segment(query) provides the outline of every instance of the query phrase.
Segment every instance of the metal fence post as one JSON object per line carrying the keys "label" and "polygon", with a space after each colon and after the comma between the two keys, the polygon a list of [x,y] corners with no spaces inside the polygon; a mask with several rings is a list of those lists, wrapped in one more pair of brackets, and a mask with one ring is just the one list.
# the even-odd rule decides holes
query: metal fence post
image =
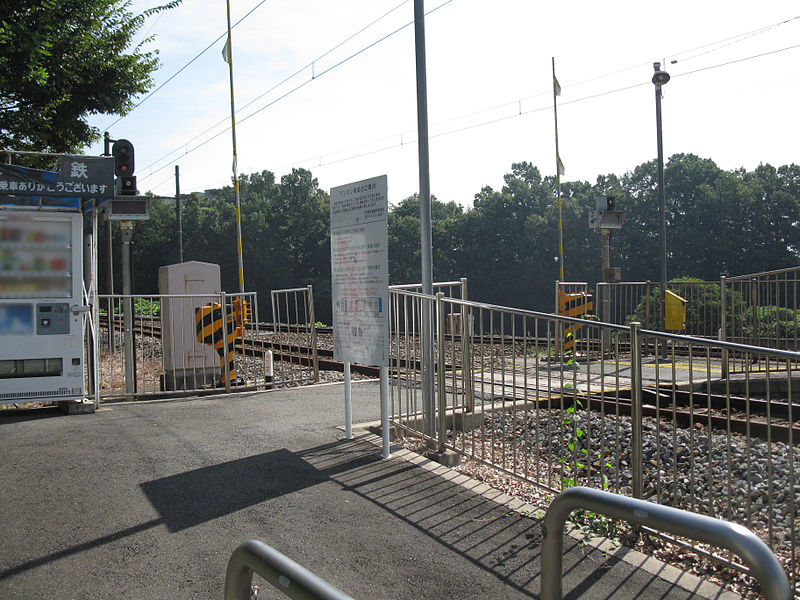
{"label": "metal fence post", "polygon": [[[555,320],[556,352],[557,356],[563,356],[564,340],[564,324],[559,320]],[[555,286],[555,296],[554,309],[553,313],[556,315],[560,315],[560,308],[559,295],[561,282],[556,279]]]}
{"label": "metal fence post", "polygon": [[445,370],[446,366],[445,355],[445,318],[444,311],[443,292],[437,292],[436,297],[435,309],[436,315],[437,363],[437,392],[438,398],[437,407],[438,411],[437,420],[437,436],[438,452],[445,452],[446,430],[446,393]]}
{"label": "metal fence post", "polygon": [[631,410],[632,432],[632,446],[631,465],[633,498],[642,499],[642,467],[643,453],[642,442],[642,370],[640,333],[641,323],[634,322],[630,324],[631,368],[632,406]]}
{"label": "metal fence post", "polygon": [[277,309],[276,304],[275,294],[274,290],[270,292],[272,315],[273,332],[276,333],[278,332],[278,318],[276,312]]}
{"label": "metal fence post", "polygon": [[[726,276],[721,276],[720,281],[720,317],[719,340],[722,341],[726,341],[727,313]],[[722,376],[727,378],[729,374],[728,367],[728,352],[727,348],[722,348],[721,357],[721,368]]]}
{"label": "metal fence post", "polygon": [[462,386],[464,391],[466,412],[474,412],[474,381],[472,375],[472,364],[473,360],[472,351],[472,309],[465,304],[461,307],[461,325],[462,369]]}
{"label": "metal fence post", "polygon": [[[464,303],[460,310],[462,316],[461,321],[462,371],[462,385],[465,397],[465,406],[467,412],[473,412],[474,408],[474,383],[472,377],[472,315],[471,308]],[[468,301],[468,289],[467,278],[460,278],[461,292],[461,301]]]}
{"label": "metal fence post", "polygon": [[317,341],[317,332],[314,307],[313,287],[310,283],[307,287],[308,301],[310,320],[311,341],[312,351],[312,356],[314,379],[315,382],[319,382],[319,367]]}
{"label": "metal fence post", "polygon": [[225,387],[227,393],[231,391],[230,371],[227,369],[229,348],[228,339],[228,316],[226,302],[226,294],[224,291],[220,293],[222,320],[223,356],[220,363],[221,367],[221,375],[225,380]]}

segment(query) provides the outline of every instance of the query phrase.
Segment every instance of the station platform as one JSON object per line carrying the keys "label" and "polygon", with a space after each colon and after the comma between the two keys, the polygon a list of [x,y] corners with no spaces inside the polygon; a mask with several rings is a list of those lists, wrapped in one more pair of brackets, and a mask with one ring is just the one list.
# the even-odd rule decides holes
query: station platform
{"label": "station platform", "polygon": [[[232,551],[244,541],[258,538],[356,599],[486,599],[539,598],[542,530],[541,520],[485,486],[397,447],[388,460],[380,460],[379,438],[358,427],[353,440],[344,440],[342,383],[249,394],[103,405],[95,414],[67,416],[56,410],[0,410],[0,505],[4,508],[0,541],[0,598],[221,599],[226,566]],[[738,598],[734,594],[629,550],[607,553],[568,537],[565,541],[563,597],[597,600],[607,598]],[[353,382],[353,420],[364,423],[379,420],[379,384],[375,381]],[[258,600],[285,597],[262,582]]]}

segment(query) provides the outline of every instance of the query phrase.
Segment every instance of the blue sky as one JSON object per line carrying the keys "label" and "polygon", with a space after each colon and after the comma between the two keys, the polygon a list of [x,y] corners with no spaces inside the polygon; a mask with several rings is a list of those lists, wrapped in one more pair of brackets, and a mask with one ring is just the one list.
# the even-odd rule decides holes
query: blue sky
{"label": "blue sky", "polygon": [[[724,169],[798,162],[800,74],[800,6],[791,1],[751,2],[533,2],[529,0],[426,0],[426,11],[442,6],[426,18],[431,177],[431,190],[441,200],[468,204],[485,184],[499,189],[513,162],[530,161],[546,175],[555,173],[551,72],[551,56],[562,88],[559,104],[559,142],[566,180],[594,180],[598,174],[622,173],[656,156],[653,61],[662,61],[673,78],[663,90],[664,153],[690,152],[713,159]],[[233,46],[239,168],[241,174],[269,169],[279,176],[298,166],[310,169],[325,189],[386,173],[393,204],[418,191],[413,25],[413,0],[266,0],[233,30]],[[135,144],[139,190],[174,196],[174,164],[180,165],[182,193],[230,184],[232,162],[228,66],[221,57],[222,40],[124,118],[99,114],[91,123]],[[185,0],[179,8],[150,20],[141,32],[157,36],[148,47],[158,49],[162,65],[154,80],[160,86],[226,30],[225,0]],[[233,23],[259,4],[260,0],[230,0]],[[100,143],[86,150],[93,155],[103,152]],[[134,2],[139,10],[151,3]]]}

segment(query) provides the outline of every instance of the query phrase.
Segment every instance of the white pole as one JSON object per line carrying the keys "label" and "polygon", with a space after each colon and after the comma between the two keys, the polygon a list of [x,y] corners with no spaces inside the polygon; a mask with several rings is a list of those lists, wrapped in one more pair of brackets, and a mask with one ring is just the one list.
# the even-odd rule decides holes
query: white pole
{"label": "white pole", "polygon": [[390,449],[389,422],[389,394],[388,367],[383,365],[380,369],[380,390],[381,412],[381,422],[382,436],[383,440],[381,458],[386,459],[391,458]]}
{"label": "white pole", "polygon": [[345,436],[348,440],[352,439],[352,414],[351,391],[351,362],[344,362],[344,380],[345,402]]}

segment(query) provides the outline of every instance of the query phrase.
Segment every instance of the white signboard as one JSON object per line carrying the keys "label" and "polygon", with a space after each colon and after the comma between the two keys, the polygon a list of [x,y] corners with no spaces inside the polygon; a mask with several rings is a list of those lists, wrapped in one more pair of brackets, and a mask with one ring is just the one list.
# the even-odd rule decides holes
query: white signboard
{"label": "white signboard", "polygon": [[386,175],[330,189],[332,293],[333,311],[334,355],[335,360],[378,366],[389,366],[388,321],[388,220],[387,180]]}

